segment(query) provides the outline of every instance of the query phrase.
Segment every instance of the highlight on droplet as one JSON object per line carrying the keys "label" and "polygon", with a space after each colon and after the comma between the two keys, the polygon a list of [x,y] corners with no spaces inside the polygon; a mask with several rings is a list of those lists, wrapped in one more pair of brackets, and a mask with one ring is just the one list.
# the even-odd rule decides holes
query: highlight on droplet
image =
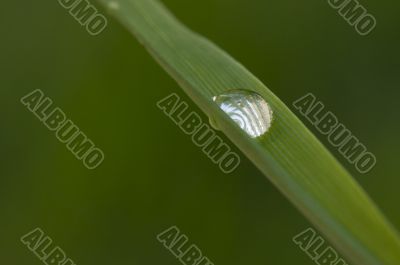
{"label": "highlight on droplet", "polygon": [[110,1],[107,5],[107,7],[111,10],[119,10],[120,8],[120,6],[118,2],[116,1]]}
{"label": "highlight on droplet", "polygon": [[272,110],[268,104],[261,95],[253,91],[240,89],[235,89],[213,97],[214,102],[243,130],[251,137],[254,138],[262,136],[268,131],[271,126],[273,115]]}

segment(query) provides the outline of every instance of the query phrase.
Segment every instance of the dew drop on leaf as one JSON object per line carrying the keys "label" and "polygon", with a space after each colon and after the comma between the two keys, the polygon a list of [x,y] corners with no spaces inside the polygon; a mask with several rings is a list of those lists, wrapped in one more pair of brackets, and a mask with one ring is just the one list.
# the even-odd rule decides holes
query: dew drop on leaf
{"label": "dew drop on leaf", "polygon": [[[271,108],[261,95],[252,91],[246,90],[232,90],[219,95],[218,95],[213,98],[214,102],[244,131],[251,137],[254,138],[264,135],[270,128],[272,121],[272,116],[273,114]],[[210,120],[211,125],[216,129],[218,129],[218,124],[215,120],[211,119]]]}

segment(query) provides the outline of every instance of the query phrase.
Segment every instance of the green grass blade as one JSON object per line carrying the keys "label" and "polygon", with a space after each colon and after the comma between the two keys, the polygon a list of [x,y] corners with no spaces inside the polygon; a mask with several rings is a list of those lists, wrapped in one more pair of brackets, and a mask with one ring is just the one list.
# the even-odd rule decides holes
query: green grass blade
{"label": "green grass blade", "polygon": [[[369,265],[375,264],[400,265],[400,241],[395,231],[360,187],[349,174],[288,108],[264,85],[239,63],[209,41],[186,28],[157,0],[98,0],[133,33],[163,67],[182,87],[185,91],[201,108],[208,116],[218,121],[221,129],[278,188],[335,246],[352,264]],[[271,129],[265,136],[253,139],[249,137],[219,109],[212,100],[212,97],[232,89],[247,89],[260,93],[274,111],[274,120]]]}

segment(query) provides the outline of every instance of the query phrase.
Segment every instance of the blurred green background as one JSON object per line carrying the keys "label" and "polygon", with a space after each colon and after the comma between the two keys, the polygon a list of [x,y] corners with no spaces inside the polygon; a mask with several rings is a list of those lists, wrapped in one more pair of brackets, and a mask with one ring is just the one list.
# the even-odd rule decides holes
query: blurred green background
{"label": "blurred green background", "polygon": [[[174,92],[190,103],[190,108],[202,113],[183,93],[176,83],[161,69],[133,37],[112,18],[108,16],[109,25],[101,35],[93,37],[55,0],[42,1],[4,1],[0,13],[1,91],[1,119],[0,238],[0,263],[5,264],[43,264],[20,241],[20,237],[36,227],[42,228],[77,264],[181,264],[156,239],[156,235],[168,227],[176,224],[216,265],[229,264],[314,264],[292,241],[292,237],[311,225],[301,215],[241,153],[242,163],[234,173],[226,175],[204,155],[178,127],[155,106],[157,101]],[[378,19],[377,28],[367,37],[360,36],[324,1],[208,0],[198,1],[164,0],[165,4],[188,26],[212,40],[246,66],[288,105],[308,92],[314,93],[377,157],[377,165],[369,174],[361,175],[329,145],[325,137],[312,130],[353,175],[377,203],[396,228],[400,229],[398,158],[400,146],[399,107],[400,34],[398,13],[400,2],[361,0],[362,4]],[[34,89],[42,89],[90,139],[105,152],[105,162],[94,171],[86,169],[48,129],[19,102],[20,98]]]}

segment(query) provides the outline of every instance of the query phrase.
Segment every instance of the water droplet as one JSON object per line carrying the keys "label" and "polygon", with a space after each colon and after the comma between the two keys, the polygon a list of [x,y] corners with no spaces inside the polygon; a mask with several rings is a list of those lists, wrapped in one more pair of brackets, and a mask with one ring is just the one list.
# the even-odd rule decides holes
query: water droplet
{"label": "water droplet", "polygon": [[[213,99],[224,112],[243,130],[251,137],[253,138],[261,136],[267,132],[271,125],[273,112],[270,107],[260,94],[247,90],[232,90],[214,97]],[[214,128],[218,129],[218,125],[214,119],[210,119],[210,123]]]}
{"label": "water droplet", "polygon": [[220,129],[218,125],[216,120],[210,117],[209,119],[209,123],[213,129],[217,130],[219,131]]}

